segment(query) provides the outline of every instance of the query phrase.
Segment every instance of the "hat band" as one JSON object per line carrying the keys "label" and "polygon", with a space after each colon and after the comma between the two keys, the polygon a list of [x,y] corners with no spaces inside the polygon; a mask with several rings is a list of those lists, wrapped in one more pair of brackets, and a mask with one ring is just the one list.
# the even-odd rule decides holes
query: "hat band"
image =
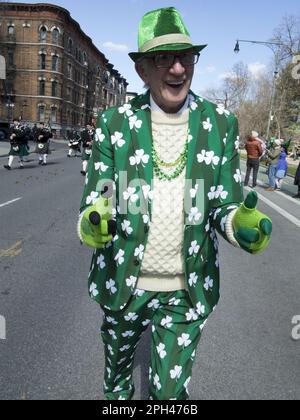
{"label": "hat band", "polygon": [[157,47],[164,45],[173,44],[191,44],[191,48],[192,46],[192,41],[190,37],[186,35],[182,34],[169,34],[167,35],[162,35],[164,36],[157,37],[145,43],[139,50],[140,53],[145,53],[150,50]]}

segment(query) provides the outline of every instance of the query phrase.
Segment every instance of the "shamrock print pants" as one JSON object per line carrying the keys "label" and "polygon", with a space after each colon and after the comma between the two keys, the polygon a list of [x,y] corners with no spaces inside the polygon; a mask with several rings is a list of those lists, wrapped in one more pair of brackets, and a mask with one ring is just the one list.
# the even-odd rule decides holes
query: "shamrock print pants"
{"label": "shamrock print pants", "polygon": [[125,309],[119,312],[111,312],[103,308],[104,314],[104,320],[101,331],[105,349],[105,355],[106,363],[104,389],[105,395],[108,400],[130,400],[134,394],[133,373],[135,351],[142,334],[152,322],[151,362],[149,380],[149,387],[150,399],[157,400],[188,400],[188,385],[191,379],[192,368],[205,320],[199,316],[193,308],[188,293],[184,290],[173,292],[148,292],[140,290],[136,290],[134,295]]}

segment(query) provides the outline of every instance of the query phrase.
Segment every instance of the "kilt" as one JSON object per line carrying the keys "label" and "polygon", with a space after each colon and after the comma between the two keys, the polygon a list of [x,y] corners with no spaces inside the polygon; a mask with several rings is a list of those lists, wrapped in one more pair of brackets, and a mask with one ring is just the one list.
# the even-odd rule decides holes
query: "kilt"
{"label": "kilt", "polygon": [[11,143],[11,148],[9,154],[11,156],[21,156],[19,157],[28,156],[29,154],[29,148],[27,145],[23,144],[19,145],[15,144],[12,145]]}
{"label": "kilt", "polygon": [[92,149],[84,149],[82,153],[82,161],[89,161],[90,157],[91,157]]}
{"label": "kilt", "polygon": [[40,154],[50,154],[50,148],[48,143],[37,143],[35,153]]}

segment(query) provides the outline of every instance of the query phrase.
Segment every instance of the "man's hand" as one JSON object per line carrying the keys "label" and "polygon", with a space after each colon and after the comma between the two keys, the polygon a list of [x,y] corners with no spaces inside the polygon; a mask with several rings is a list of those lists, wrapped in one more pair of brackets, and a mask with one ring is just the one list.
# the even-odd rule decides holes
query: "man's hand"
{"label": "man's hand", "polygon": [[272,222],[270,218],[257,210],[256,208],[258,200],[258,195],[254,192],[250,192],[245,201],[237,211],[232,222],[234,230],[234,235],[237,242],[238,242],[242,249],[252,254],[257,254],[265,250],[269,244],[271,238],[272,228]]}
{"label": "man's hand", "polygon": [[97,249],[104,248],[106,244],[112,240],[116,232],[116,223],[111,219],[112,207],[112,199],[108,199],[101,196],[94,205],[90,207],[84,212],[79,221],[78,228],[78,234],[82,242],[88,246]]}

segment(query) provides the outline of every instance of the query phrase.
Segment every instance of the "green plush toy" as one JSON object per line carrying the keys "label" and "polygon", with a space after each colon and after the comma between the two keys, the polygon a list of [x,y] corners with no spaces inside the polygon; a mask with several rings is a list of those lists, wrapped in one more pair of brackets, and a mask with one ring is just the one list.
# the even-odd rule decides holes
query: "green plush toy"
{"label": "green plush toy", "polygon": [[243,249],[252,254],[258,254],[266,249],[270,241],[272,230],[272,222],[270,218],[257,210],[256,208],[258,200],[257,192],[250,192],[245,201],[237,211],[232,222],[234,230],[234,237],[241,247]]}
{"label": "green plush toy", "polygon": [[78,223],[78,235],[82,243],[83,243],[90,247],[98,249],[104,248],[106,244],[112,240],[116,232],[116,224],[114,220],[112,220],[112,198],[104,198],[102,195],[95,203],[95,204],[87,209],[81,216]]}

